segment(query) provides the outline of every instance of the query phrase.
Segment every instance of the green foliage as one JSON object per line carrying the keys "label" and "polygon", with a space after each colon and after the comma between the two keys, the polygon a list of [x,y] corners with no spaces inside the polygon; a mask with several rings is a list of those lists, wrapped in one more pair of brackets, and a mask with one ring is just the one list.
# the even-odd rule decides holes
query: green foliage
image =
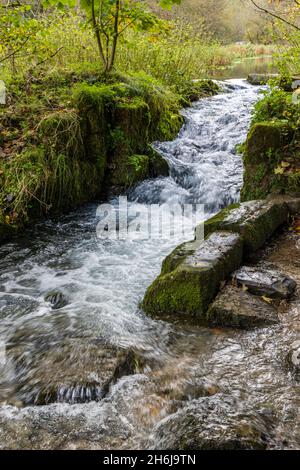
{"label": "green foliage", "polygon": [[263,93],[263,98],[256,104],[255,108],[252,123],[256,123],[266,121],[272,121],[277,120],[289,122],[290,125],[297,127],[300,123],[300,108],[299,104],[292,101],[292,93],[284,91],[277,87],[276,87]]}
{"label": "green foliage", "polygon": [[[126,30],[133,29],[139,32],[149,30],[160,30],[163,26],[163,22],[146,7],[144,3],[134,0],[81,0],[80,3],[86,14],[88,23],[92,28],[94,32],[100,58],[105,72],[111,72],[114,66],[118,42]],[[159,2],[162,7],[170,7],[174,3],[180,3],[181,0],[160,0]]]}

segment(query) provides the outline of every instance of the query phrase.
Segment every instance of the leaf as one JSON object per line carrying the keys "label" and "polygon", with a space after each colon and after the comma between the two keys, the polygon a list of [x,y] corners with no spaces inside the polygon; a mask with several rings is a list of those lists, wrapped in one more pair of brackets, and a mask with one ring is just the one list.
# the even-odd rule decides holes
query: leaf
{"label": "leaf", "polygon": [[248,287],[244,284],[242,286],[242,290],[246,292],[247,290],[248,292]]}
{"label": "leaf", "polygon": [[278,167],[274,170],[274,173],[277,175],[283,175],[285,170],[285,169],[280,166]]}
{"label": "leaf", "polygon": [[281,167],[283,168],[287,168],[291,166],[291,164],[287,162],[283,161],[281,163]]}
{"label": "leaf", "polygon": [[269,304],[272,304],[272,299],[265,296],[264,297],[263,295],[262,300]]}

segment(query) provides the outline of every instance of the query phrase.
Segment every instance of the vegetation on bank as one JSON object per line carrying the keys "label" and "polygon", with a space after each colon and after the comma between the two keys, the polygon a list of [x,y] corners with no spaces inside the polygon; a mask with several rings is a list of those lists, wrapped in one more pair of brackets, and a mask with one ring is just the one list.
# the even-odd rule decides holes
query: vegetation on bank
{"label": "vegetation on bank", "polygon": [[144,74],[121,75],[115,74],[108,77],[95,73],[82,72],[81,74],[53,74],[36,80],[27,87],[25,83],[19,84],[16,92],[9,97],[11,101],[9,108],[1,110],[2,114],[1,142],[2,148],[0,177],[1,181],[0,197],[1,221],[12,225],[22,224],[30,219],[55,210],[67,210],[104,193],[108,190],[122,191],[146,177],[169,173],[167,166],[161,157],[152,150],[150,143],[157,139],[168,140],[174,138],[182,125],[183,119],[179,112],[183,105],[190,103],[190,99],[215,93],[217,88],[213,82],[203,81],[188,84],[184,95],[176,94],[158,81]]}
{"label": "vegetation on bank", "polygon": [[242,200],[247,200],[263,198],[270,194],[286,194],[294,196],[300,196],[300,104],[299,93],[292,90],[289,81],[280,79],[280,84],[272,83],[272,88],[264,93],[263,99],[258,102],[256,106],[247,140],[244,146],[244,185],[242,191]]}
{"label": "vegetation on bank", "polygon": [[131,0],[84,0],[80,2],[47,0],[35,1],[25,0],[21,2],[8,2],[0,9],[0,70],[7,89],[6,104],[0,106],[0,216],[2,239],[13,229],[42,214],[73,207],[110,190],[122,191],[147,177],[168,173],[167,165],[151,148],[149,144],[155,140],[167,140],[174,137],[182,124],[180,109],[195,99],[215,93],[218,88],[210,81],[194,81],[205,76],[216,68],[225,67],[242,58],[268,54],[274,50],[267,39],[262,46],[245,42],[231,45],[207,29],[207,23],[200,18],[196,25],[177,15],[169,17],[159,8],[181,4],[180,0],[161,0],[146,2]]}

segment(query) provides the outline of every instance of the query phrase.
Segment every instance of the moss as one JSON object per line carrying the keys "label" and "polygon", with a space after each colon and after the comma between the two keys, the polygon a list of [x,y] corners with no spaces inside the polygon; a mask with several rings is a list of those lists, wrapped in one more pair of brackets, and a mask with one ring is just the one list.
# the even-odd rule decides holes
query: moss
{"label": "moss", "polygon": [[148,289],[145,295],[142,305],[145,311],[151,315],[155,316],[182,315],[186,317],[201,317],[206,310],[209,304],[216,292],[216,283],[214,276],[207,272],[196,273],[183,271],[176,271],[165,275],[160,276]]}
{"label": "moss", "polygon": [[3,179],[0,194],[1,207],[4,214],[9,220],[18,224],[22,224],[30,219],[46,214],[50,211],[67,210],[88,200],[98,194],[100,186],[99,175],[96,166],[89,162],[71,159],[67,155],[46,152],[44,147],[34,147],[14,156],[9,162],[3,162]]}
{"label": "moss", "polygon": [[[184,121],[180,113],[182,97],[156,80],[142,73],[127,75],[114,74],[108,77],[101,76],[97,71],[83,68],[74,72],[59,75],[54,72],[33,82],[29,94],[27,84],[18,85],[18,98],[12,106],[1,113],[3,127],[0,138],[3,148],[11,150],[11,156],[1,163],[2,175],[0,189],[0,206],[4,219],[21,224],[54,210],[69,209],[113,188],[115,192],[119,192],[145,178],[169,174],[168,163],[148,145],[155,140],[168,140],[176,136]],[[208,94],[208,82],[198,87]]]}
{"label": "moss", "polygon": [[[298,173],[298,168],[300,165],[297,154],[293,149],[295,138],[295,132],[291,126],[285,122],[278,121],[276,122],[267,122],[255,124],[250,131],[245,145],[244,154],[244,183],[241,194],[242,201],[245,201],[260,198],[264,198],[271,193],[280,193],[289,194],[300,193],[300,188],[296,178],[290,176]],[[287,169],[280,174],[277,169],[280,167],[282,161],[287,162]]]}
{"label": "moss", "polygon": [[202,79],[198,80],[185,82],[179,87],[179,93],[183,96],[184,100],[184,104],[190,104],[190,102],[196,101],[202,98],[212,96],[220,92],[220,88],[218,84],[212,80],[208,79]]}
{"label": "moss", "polygon": [[218,230],[223,230],[236,232],[242,234],[245,253],[252,253],[262,246],[275,230],[287,220],[288,211],[285,205],[282,203],[271,202],[265,203],[258,201],[253,201],[252,203],[232,205],[222,211],[215,216],[205,222],[204,229],[205,237]]}
{"label": "moss", "polygon": [[228,217],[233,210],[239,208],[241,204],[237,203],[229,206],[218,213],[214,216],[207,220],[204,225],[204,236],[207,237],[212,233],[222,228],[222,223],[226,217]]}
{"label": "moss", "polygon": [[[151,315],[171,318],[178,315],[182,318],[195,318],[199,324],[205,325],[207,320],[205,314],[209,305],[218,291],[220,282],[224,280],[227,275],[239,266],[242,258],[242,241],[239,236],[220,232],[202,244],[201,242],[195,243],[189,242],[178,247],[165,261],[162,269],[162,273],[147,290],[142,305],[145,311]],[[210,255],[206,256],[209,251]]]}
{"label": "moss", "polygon": [[147,178],[149,174],[149,157],[145,155],[132,155],[126,159],[122,158],[120,162],[120,166],[118,168],[114,168],[110,180],[110,184],[114,186],[115,184],[120,190],[124,190],[130,187]]}
{"label": "moss", "polygon": [[162,265],[161,274],[164,275],[173,271],[178,267],[180,263],[184,261],[187,257],[189,255],[193,253],[195,248],[194,247],[194,242],[187,243],[185,242],[174,249],[172,253],[165,258]]}
{"label": "moss", "polygon": [[169,176],[169,165],[167,161],[157,152],[150,146],[152,145],[148,145],[147,150],[147,154],[149,157],[149,176],[153,178],[160,177],[158,176],[162,176],[166,177]]}

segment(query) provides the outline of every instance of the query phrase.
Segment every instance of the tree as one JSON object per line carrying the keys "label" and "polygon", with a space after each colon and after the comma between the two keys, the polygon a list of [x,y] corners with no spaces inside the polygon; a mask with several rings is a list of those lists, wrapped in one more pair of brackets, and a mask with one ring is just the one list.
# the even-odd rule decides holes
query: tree
{"label": "tree", "polygon": [[[81,5],[86,13],[88,22],[92,26],[96,39],[100,58],[104,68],[104,73],[110,73],[114,65],[118,42],[120,38],[126,30],[131,29],[144,31],[159,27],[162,23],[157,16],[149,11],[143,0],[81,0]],[[156,0],[164,8],[170,8],[174,4],[180,4],[181,0]]]}
{"label": "tree", "polygon": [[275,9],[271,9],[261,5],[258,0],[249,0],[254,5],[256,9],[274,18],[299,31],[300,31],[300,26],[297,21],[297,17],[299,20],[300,10],[300,0],[269,0],[268,4],[273,5],[278,7],[282,7],[282,12],[280,12]]}

